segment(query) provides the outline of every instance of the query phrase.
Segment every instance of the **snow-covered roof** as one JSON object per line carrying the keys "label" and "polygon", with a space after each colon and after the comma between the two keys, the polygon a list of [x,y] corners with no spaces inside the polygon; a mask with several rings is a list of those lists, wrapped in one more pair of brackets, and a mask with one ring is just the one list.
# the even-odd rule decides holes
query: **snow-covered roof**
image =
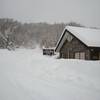
{"label": "snow-covered roof", "polygon": [[42,49],[54,49],[55,51],[55,47],[47,47],[43,46]]}
{"label": "snow-covered roof", "polygon": [[67,30],[68,31],[80,40],[85,44],[90,47],[100,47],[100,29],[96,29],[83,27],[68,26],[66,26],[58,42],[56,47],[56,51],[59,51],[61,47],[66,39],[66,36],[65,31]]}

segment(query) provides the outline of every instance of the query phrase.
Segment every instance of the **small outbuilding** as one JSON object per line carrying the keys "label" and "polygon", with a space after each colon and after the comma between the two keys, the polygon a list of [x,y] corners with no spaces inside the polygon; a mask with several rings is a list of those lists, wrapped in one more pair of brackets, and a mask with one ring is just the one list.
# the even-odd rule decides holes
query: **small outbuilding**
{"label": "small outbuilding", "polygon": [[57,52],[59,52],[60,56],[60,58],[77,59],[93,60],[100,60],[100,29],[95,29],[83,27],[82,27],[66,26],[60,38],[57,43],[55,50]]}
{"label": "small outbuilding", "polygon": [[51,56],[55,54],[55,48],[51,47],[53,48],[44,48],[43,46],[43,55],[47,55]]}

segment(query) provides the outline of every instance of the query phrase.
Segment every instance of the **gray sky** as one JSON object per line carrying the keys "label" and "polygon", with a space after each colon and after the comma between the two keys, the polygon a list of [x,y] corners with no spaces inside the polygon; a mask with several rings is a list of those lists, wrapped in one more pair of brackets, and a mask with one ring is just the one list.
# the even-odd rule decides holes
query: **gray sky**
{"label": "gray sky", "polygon": [[59,22],[63,22],[68,23],[66,22],[74,21],[82,24],[88,26],[93,26],[100,27],[100,0],[0,0],[0,18],[15,18],[13,19],[18,20],[24,22],[48,22],[52,23]]}

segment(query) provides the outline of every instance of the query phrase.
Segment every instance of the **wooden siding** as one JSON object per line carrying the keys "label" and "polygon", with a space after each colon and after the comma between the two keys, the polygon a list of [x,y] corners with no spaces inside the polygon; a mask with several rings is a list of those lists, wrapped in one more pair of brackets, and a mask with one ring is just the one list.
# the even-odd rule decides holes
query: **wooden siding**
{"label": "wooden siding", "polygon": [[60,57],[63,58],[68,58],[72,59],[75,58],[75,53],[78,52],[84,52],[85,54],[85,59],[89,60],[90,58],[90,51],[88,47],[84,45],[81,41],[74,37],[72,41],[70,42],[69,42],[66,40],[62,46],[60,50]]}

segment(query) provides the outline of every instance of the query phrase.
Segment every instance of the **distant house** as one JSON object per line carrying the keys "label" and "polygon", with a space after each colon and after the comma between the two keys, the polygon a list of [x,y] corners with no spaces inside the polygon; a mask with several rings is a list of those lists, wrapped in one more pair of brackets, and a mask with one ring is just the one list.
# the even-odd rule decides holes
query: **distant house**
{"label": "distant house", "polygon": [[50,55],[50,56],[54,55],[55,51],[55,48],[44,48],[43,46],[43,55]]}
{"label": "distant house", "polygon": [[99,29],[95,29],[79,27],[70,26],[66,26],[56,46],[55,51],[60,53],[60,58],[78,59],[94,60],[100,60],[100,31]]}

